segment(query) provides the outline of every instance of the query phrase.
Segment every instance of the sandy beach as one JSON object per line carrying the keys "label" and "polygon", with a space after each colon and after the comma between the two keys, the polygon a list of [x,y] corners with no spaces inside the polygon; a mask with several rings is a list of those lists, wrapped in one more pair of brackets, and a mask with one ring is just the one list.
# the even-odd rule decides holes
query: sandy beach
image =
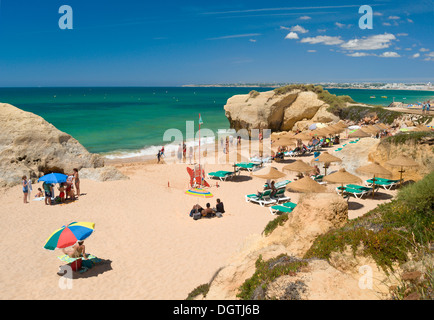
{"label": "sandy beach", "polygon": [[[168,165],[151,162],[123,162],[114,165],[131,179],[121,181],[99,182],[82,179],[81,186],[82,195],[78,201],[62,205],[46,206],[43,201],[32,201],[28,204],[23,204],[20,186],[0,191],[0,201],[2,205],[2,227],[0,233],[5,251],[0,264],[0,299],[73,299],[78,296],[82,299],[185,299],[190,291],[199,285],[208,282],[216,271],[228,263],[230,257],[238,252],[249,235],[261,233],[268,222],[274,218],[267,207],[245,202],[244,195],[257,192],[265,181],[244,171],[232,181],[209,180],[214,197],[209,199],[197,198],[184,194],[188,187],[188,176],[185,164]],[[59,285],[58,267],[63,264],[57,257],[61,255],[61,251],[48,251],[43,249],[46,238],[55,230],[66,224],[75,221],[90,221],[96,224],[95,232],[85,242],[86,250],[105,262],[82,274],[74,273],[73,288],[62,290]],[[349,202],[349,218],[356,218],[383,202],[389,201],[396,191],[381,190],[374,200],[370,198],[359,199],[351,198]],[[195,222],[188,213],[194,204],[199,203],[204,207],[207,201],[214,207],[218,197],[224,203],[226,212],[222,218],[202,219]],[[232,170],[232,165],[207,165],[206,171]],[[292,158],[284,162],[271,164],[279,169],[298,158]],[[300,194],[286,191],[291,197],[291,201],[296,203]],[[332,164],[328,172],[340,169],[341,164]],[[288,172],[287,179],[293,180],[296,173]],[[313,156],[300,158],[308,163]],[[42,183],[32,185],[34,192]],[[337,185],[328,185],[329,190],[334,190]]]}

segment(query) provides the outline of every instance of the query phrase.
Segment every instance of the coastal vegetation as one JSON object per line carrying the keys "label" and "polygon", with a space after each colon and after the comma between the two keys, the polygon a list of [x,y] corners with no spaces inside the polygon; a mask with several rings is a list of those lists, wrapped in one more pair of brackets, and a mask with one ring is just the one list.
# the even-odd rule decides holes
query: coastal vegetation
{"label": "coastal vegetation", "polygon": [[411,143],[418,143],[424,140],[434,140],[434,132],[430,131],[424,132],[425,131],[419,132],[415,131],[417,132],[405,132],[397,134],[393,136],[388,137],[382,140],[381,143],[384,144],[390,143],[392,144],[399,145]]}
{"label": "coastal vegetation", "polygon": [[329,260],[333,252],[343,252],[349,245],[354,255],[359,254],[372,257],[376,263],[380,267],[387,273],[394,270],[396,264],[400,265],[408,261],[411,255],[413,260],[421,259],[434,240],[434,196],[432,192],[434,188],[434,171],[420,181],[402,188],[395,199],[388,203],[382,204],[369,212],[364,216],[348,222],[344,227],[331,231],[318,237],[303,258],[316,258]]}
{"label": "coastal vegetation", "polygon": [[289,218],[288,213],[281,213],[283,214],[279,215],[274,219],[269,222],[266,226],[263,232],[264,235],[267,236],[273,232],[278,226],[282,226],[288,219]]}
{"label": "coastal vegetation", "polygon": [[[265,299],[265,292],[269,284],[279,277],[287,275],[293,276],[304,267],[308,266],[308,262],[302,259],[299,259],[282,254],[270,260],[264,261],[260,255],[255,264],[256,270],[252,277],[249,278],[243,283],[237,296],[241,299],[246,300],[260,300]],[[285,297],[289,300],[299,299],[299,297],[296,290],[291,296]]]}
{"label": "coastal vegetation", "polygon": [[328,110],[341,118],[341,119],[355,121],[353,122],[358,122],[366,117],[371,115],[376,114],[380,122],[388,124],[392,124],[394,120],[402,116],[402,113],[390,110],[380,107],[369,107],[358,105],[346,107],[340,108],[335,108],[333,109],[329,108]]}

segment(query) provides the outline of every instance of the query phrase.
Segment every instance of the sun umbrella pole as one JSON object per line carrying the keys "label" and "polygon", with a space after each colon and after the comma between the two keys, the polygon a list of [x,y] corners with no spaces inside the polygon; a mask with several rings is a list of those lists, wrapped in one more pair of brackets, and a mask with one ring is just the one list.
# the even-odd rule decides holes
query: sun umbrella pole
{"label": "sun umbrella pole", "polygon": [[375,186],[375,180],[376,182],[375,177],[375,173],[373,179],[373,184],[372,197],[374,200]]}
{"label": "sun umbrella pole", "polygon": [[401,186],[403,181],[402,178],[403,172],[406,172],[402,169],[404,168],[401,166],[400,175],[400,188]]}

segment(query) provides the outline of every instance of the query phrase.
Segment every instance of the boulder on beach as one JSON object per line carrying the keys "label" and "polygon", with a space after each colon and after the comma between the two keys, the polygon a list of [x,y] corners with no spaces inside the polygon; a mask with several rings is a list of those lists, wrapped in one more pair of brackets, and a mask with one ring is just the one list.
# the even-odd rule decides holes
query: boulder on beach
{"label": "boulder on beach", "polygon": [[26,112],[9,104],[0,103],[0,186],[12,186],[20,183],[22,175],[26,175],[29,178],[37,178],[49,172],[70,173],[75,168],[79,169],[86,168],[96,168],[104,166],[104,159],[99,155],[90,153],[75,139],[70,135],[59,130],[39,116],[29,112]]}
{"label": "boulder on beach", "polygon": [[[284,93],[276,93],[276,91],[269,91],[260,93],[243,95],[236,95],[230,98],[224,107],[226,116],[230,122],[230,126],[236,130],[247,129],[250,133],[252,129],[269,129],[273,131],[287,131],[307,127],[311,124],[317,122],[335,122],[339,121],[339,117],[328,111],[330,105],[319,99],[318,93],[311,91],[305,91],[298,89],[294,89]],[[297,125],[298,122],[303,122],[302,126]]]}
{"label": "boulder on beach", "polygon": [[128,177],[123,174],[116,168],[112,166],[104,166],[106,167],[98,168],[84,168],[79,171],[79,174],[81,179],[85,179],[97,181],[105,181],[126,180],[130,178]]}

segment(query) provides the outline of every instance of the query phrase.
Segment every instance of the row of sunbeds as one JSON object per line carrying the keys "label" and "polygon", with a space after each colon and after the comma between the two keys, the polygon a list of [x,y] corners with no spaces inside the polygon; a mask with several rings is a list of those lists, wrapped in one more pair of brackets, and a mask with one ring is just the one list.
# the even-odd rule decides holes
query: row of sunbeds
{"label": "row of sunbeds", "polygon": [[[348,195],[352,195],[356,198],[361,198],[366,195],[369,196],[373,191],[374,182],[373,179],[370,179],[365,182],[366,186],[363,186],[351,184],[346,185],[343,187],[337,187],[336,192],[340,194],[343,193]],[[375,192],[381,187],[385,189],[385,190],[389,190],[395,186],[399,185],[400,180],[393,180],[381,178],[375,178]]]}

